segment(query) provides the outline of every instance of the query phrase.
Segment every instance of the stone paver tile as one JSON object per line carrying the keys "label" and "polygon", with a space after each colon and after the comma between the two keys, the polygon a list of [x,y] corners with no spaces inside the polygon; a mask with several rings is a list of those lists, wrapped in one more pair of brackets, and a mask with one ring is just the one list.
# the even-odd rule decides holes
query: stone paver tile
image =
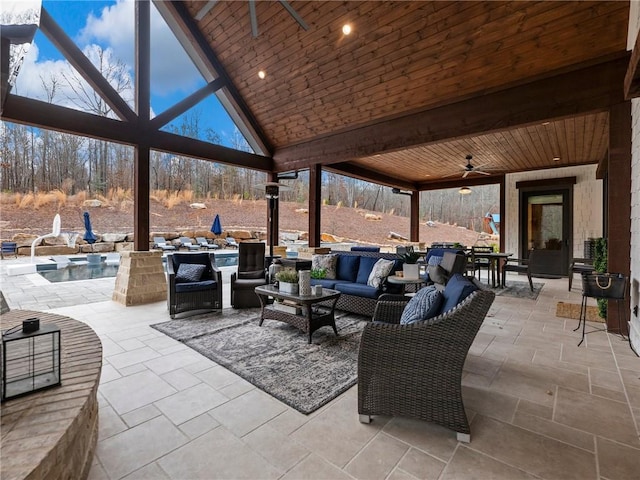
{"label": "stone paver tile", "polygon": [[192,439],[198,437],[219,426],[219,422],[210,415],[205,413],[183,423],[179,427],[182,432]]}
{"label": "stone paver tile", "polygon": [[[544,478],[596,478],[596,464],[594,454],[547,437],[503,422],[478,415],[474,420],[471,426],[472,434],[472,448],[510,466],[516,467],[529,473]],[[537,455],[531,454],[538,451]]]}
{"label": "stone paver tile", "polygon": [[640,449],[633,448],[599,437],[597,439],[598,458],[600,470],[600,474],[604,477],[610,479],[629,479],[638,478],[640,470]]}
{"label": "stone paver tile", "polygon": [[223,427],[218,427],[166,455],[157,462],[162,469],[174,480],[184,479],[195,480],[206,480],[227,479],[246,480],[262,479],[266,480],[278,478],[281,473],[265,459],[256,453],[244,443]]}
{"label": "stone paver tile", "polygon": [[272,428],[269,424],[265,424],[242,438],[243,441],[256,452],[260,454],[283,473],[289,470],[312,452],[294,440],[289,436],[281,433]]}
{"label": "stone paver tile", "polygon": [[414,478],[425,479],[438,479],[446,465],[445,463],[429,455],[414,448],[411,448],[401,460],[398,465],[399,469]]}
{"label": "stone paver tile", "polygon": [[228,401],[226,397],[204,383],[199,384],[164,398],[155,402],[156,407],[176,425],[179,425],[220,405]]}
{"label": "stone paver tile", "polygon": [[105,397],[111,406],[121,415],[139,408],[176,393],[174,388],[155,374],[145,369],[144,371],[112,381],[100,387],[101,394]]}
{"label": "stone paver tile", "polygon": [[286,410],[286,406],[263,392],[258,390],[251,390],[251,391],[210,410],[210,414],[230,431],[239,437],[243,436],[262,425],[281,413]]}
{"label": "stone paver tile", "polygon": [[379,433],[353,458],[345,468],[345,471],[358,479],[385,479],[399,461],[409,449],[408,445],[383,433]]}
{"label": "stone paver tile", "polygon": [[98,443],[97,450],[98,457],[105,470],[111,478],[118,479],[163,456],[188,442],[188,438],[165,418],[161,416],[156,418],[102,441]]}
{"label": "stone paver tile", "polygon": [[474,450],[461,446],[456,452],[453,457],[444,470],[442,476],[438,477],[441,480],[475,480],[480,478],[487,479],[532,480],[539,478],[519,469],[501,462]]}
{"label": "stone paver tile", "polygon": [[315,454],[311,454],[303,460],[281,478],[281,480],[324,480],[328,479],[337,480],[354,480],[351,476],[341,470],[334,465]]}

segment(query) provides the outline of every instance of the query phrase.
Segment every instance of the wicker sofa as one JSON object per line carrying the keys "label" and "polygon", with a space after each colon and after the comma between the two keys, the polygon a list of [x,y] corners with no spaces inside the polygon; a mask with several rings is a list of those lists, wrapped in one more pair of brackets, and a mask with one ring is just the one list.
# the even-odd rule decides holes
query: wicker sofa
{"label": "wicker sofa", "polygon": [[331,253],[338,256],[337,265],[337,279],[312,279],[311,284],[340,291],[341,295],[336,305],[337,309],[371,317],[374,312],[378,298],[383,294],[388,293],[400,294],[403,286],[387,283],[386,278],[378,289],[366,285],[366,280],[376,261],[381,258],[397,262],[392,269],[391,274],[398,270],[402,270],[402,261],[393,253],[385,253],[366,251],[339,251]]}
{"label": "wicker sofa", "polygon": [[[358,410],[361,422],[369,424],[372,415],[404,416],[437,423],[455,431],[459,441],[470,442],[470,429],[463,404],[461,383],[463,366],[470,347],[495,297],[493,291],[478,289],[467,296],[451,309],[431,319],[404,325],[399,323],[401,315],[408,301],[406,297],[394,295],[383,295],[379,302],[372,322],[365,326],[360,344],[358,364]],[[452,293],[445,289],[444,296]]]}

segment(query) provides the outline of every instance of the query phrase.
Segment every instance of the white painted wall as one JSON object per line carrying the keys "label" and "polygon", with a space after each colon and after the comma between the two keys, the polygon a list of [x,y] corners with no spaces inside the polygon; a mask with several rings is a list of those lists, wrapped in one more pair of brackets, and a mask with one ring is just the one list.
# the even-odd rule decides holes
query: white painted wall
{"label": "white painted wall", "polygon": [[569,177],[576,176],[576,183],[573,189],[573,257],[584,257],[584,239],[602,237],[603,213],[602,209],[603,197],[603,186],[601,180],[596,179],[596,165],[585,165],[587,166],[565,167],[506,175],[506,211],[505,247],[507,252],[513,252],[518,258],[522,258],[523,252],[519,252],[519,192],[516,186],[516,182]]}
{"label": "white painted wall", "polygon": [[[631,247],[630,270],[631,295],[630,330],[631,342],[635,350],[640,353],[640,316],[634,315],[634,308],[640,304],[640,99],[632,99],[632,134],[631,197]],[[640,2],[635,0],[630,2],[630,11],[628,41],[628,51],[633,49],[640,27]]]}

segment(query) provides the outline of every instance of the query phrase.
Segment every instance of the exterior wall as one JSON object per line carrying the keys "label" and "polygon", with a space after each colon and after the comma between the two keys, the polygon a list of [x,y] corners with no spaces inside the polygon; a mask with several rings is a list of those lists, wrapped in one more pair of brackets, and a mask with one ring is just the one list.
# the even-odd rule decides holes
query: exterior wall
{"label": "exterior wall", "polygon": [[[631,180],[631,239],[630,280],[631,288],[630,309],[630,340],[636,352],[640,352],[640,313],[634,314],[634,306],[637,310],[640,300],[640,99],[632,99],[632,162],[631,169],[632,173]],[[632,49],[640,28],[640,2],[632,1],[630,5],[629,33],[628,38],[628,50]]]}
{"label": "exterior wall", "polygon": [[601,237],[603,220],[603,186],[601,180],[596,179],[596,165],[587,165],[585,166],[567,167],[512,174],[506,175],[506,211],[505,247],[507,252],[513,252],[518,258],[522,258],[523,252],[519,252],[519,193],[515,183],[522,181],[549,179],[576,176],[576,182],[573,189],[573,257],[584,257],[583,241],[589,238]]}

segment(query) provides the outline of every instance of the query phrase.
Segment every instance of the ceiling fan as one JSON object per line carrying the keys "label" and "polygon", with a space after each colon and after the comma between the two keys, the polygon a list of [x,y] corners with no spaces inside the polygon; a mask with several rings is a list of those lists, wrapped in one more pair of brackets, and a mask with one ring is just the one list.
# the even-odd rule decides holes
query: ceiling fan
{"label": "ceiling fan", "polygon": [[[466,165],[459,165],[464,170],[461,178],[466,178],[469,174],[474,173],[485,175],[490,175],[492,174],[481,169],[489,164],[482,164],[475,167],[471,162],[472,158],[473,158],[471,154],[469,154],[464,158],[468,161]],[[451,176],[456,174],[452,174]]]}

